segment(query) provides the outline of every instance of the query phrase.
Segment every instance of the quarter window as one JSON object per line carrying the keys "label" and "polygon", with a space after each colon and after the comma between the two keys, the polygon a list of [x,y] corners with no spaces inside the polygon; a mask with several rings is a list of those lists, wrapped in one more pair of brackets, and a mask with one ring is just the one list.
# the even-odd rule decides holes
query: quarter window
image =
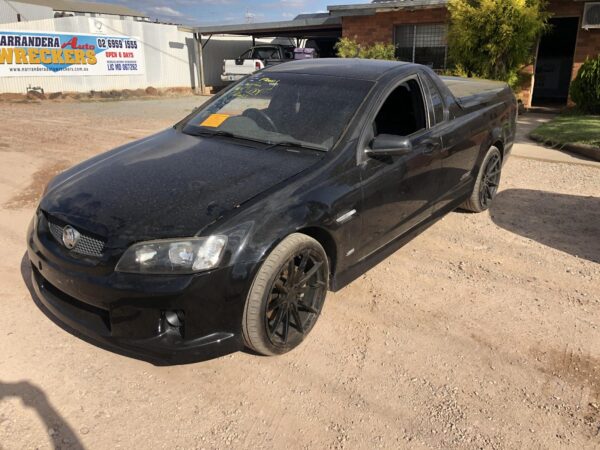
{"label": "quarter window", "polygon": [[444,106],[441,95],[438,88],[432,80],[427,76],[423,76],[427,85],[429,91],[432,104],[433,112],[433,119],[432,123],[441,123],[444,119]]}
{"label": "quarter window", "polygon": [[395,38],[396,56],[399,60],[422,64],[428,66],[433,69],[443,69],[446,67],[447,51],[447,36],[448,28],[446,24],[408,24],[395,26]]}

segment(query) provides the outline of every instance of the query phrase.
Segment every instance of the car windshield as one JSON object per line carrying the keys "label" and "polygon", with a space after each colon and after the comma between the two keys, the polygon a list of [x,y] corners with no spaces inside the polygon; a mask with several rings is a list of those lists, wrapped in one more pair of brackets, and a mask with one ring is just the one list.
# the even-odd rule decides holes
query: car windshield
{"label": "car windshield", "polygon": [[203,108],[186,123],[184,132],[190,134],[222,135],[263,142],[267,144],[306,147],[324,151],[330,150],[337,141],[367,94],[372,85],[369,81],[340,78],[336,77],[285,73],[263,73],[253,75],[242,81]]}

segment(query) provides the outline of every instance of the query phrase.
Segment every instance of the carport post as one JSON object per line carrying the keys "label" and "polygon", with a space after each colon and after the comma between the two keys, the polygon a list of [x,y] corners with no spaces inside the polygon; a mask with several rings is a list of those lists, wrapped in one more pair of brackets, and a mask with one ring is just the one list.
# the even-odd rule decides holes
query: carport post
{"label": "carport post", "polygon": [[196,93],[203,95],[206,89],[204,75],[203,58],[202,37],[200,33],[194,33],[195,50],[197,63],[197,71],[198,83],[196,87]]}

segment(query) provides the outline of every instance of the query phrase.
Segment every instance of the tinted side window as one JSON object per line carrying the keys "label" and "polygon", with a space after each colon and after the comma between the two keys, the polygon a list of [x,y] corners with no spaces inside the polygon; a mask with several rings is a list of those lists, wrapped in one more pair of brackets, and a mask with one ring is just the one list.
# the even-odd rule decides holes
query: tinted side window
{"label": "tinted side window", "polygon": [[432,103],[434,116],[434,123],[441,123],[444,119],[444,106],[442,98],[438,88],[432,80],[427,76],[422,77],[426,80]]}
{"label": "tinted side window", "polygon": [[294,52],[293,48],[285,48],[283,51],[284,55],[284,59],[294,59]]}
{"label": "tinted side window", "polygon": [[278,48],[258,48],[254,50],[254,53],[253,58],[256,59],[266,60],[271,59],[279,59],[279,52]]}
{"label": "tinted side window", "polygon": [[402,136],[408,136],[422,129],[426,128],[427,124],[425,112],[425,105],[419,83],[414,78],[403,83],[394,90],[385,101],[377,115],[374,125],[374,135],[387,134]]}

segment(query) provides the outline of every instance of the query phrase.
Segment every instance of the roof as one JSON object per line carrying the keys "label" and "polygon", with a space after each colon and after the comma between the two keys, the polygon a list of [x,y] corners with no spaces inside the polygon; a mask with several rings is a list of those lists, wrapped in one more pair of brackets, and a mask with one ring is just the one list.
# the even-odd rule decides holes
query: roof
{"label": "roof", "polygon": [[262,72],[293,73],[330,76],[334,76],[372,81],[376,81],[389,71],[407,68],[415,64],[395,61],[364,59],[323,58],[318,59],[300,60],[285,63],[269,67]]}
{"label": "roof", "polygon": [[330,16],[328,12],[324,12],[322,13],[303,13],[296,16],[293,20],[307,19],[311,19],[326,18]]}
{"label": "roof", "polygon": [[11,0],[16,2],[49,7],[56,11],[66,11],[103,14],[125,16],[144,17],[148,17],[147,15],[127,7],[119,5],[103,3],[95,3],[86,1],[68,0]]}
{"label": "roof", "polygon": [[315,15],[302,15],[293,20],[287,21],[230,25],[205,26],[197,27],[180,27],[180,29],[186,29],[203,35],[222,34],[231,34],[261,37],[284,37],[305,38],[325,36],[333,36],[337,37],[341,35],[342,24],[340,17],[333,17],[328,14],[319,14]]}
{"label": "roof", "polygon": [[437,8],[444,7],[448,4],[448,0],[374,0],[370,3],[339,5],[334,5],[328,6],[328,11],[334,16],[365,15],[371,15],[377,12],[382,12],[406,9],[418,9]]}

